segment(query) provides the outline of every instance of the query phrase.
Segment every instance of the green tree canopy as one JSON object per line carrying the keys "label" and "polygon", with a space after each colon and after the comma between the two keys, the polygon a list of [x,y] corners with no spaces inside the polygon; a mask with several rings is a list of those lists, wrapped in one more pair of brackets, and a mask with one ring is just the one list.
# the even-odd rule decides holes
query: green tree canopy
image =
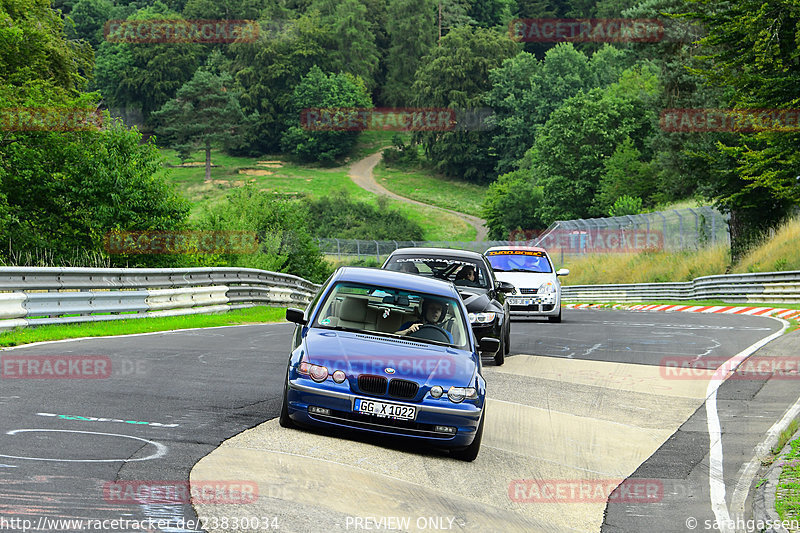
{"label": "green tree canopy", "polygon": [[[451,30],[423,61],[415,76],[412,104],[418,107],[450,108],[458,113],[483,107],[484,94],[491,88],[489,72],[517,53],[518,45],[509,39],[508,32],[462,26]],[[490,131],[449,131],[418,134],[414,137],[423,144],[427,156],[437,170],[447,176],[460,178],[470,182],[486,183],[493,179],[497,156],[490,151],[492,135]]]}
{"label": "green tree canopy", "polygon": [[314,131],[310,118],[303,119],[303,111],[309,109],[368,108],[372,106],[369,94],[361,79],[348,74],[334,74],[326,75],[319,67],[314,66],[295,88],[292,99],[292,112],[289,116],[289,125],[283,135],[281,144],[284,150],[302,161],[318,161],[330,164],[337,158],[350,152],[358,137],[358,131]]}
{"label": "green tree canopy", "polygon": [[210,180],[212,147],[226,147],[235,142],[247,125],[245,118],[238,101],[238,95],[232,88],[232,78],[226,73],[218,75],[204,69],[198,69],[191,80],[182,86],[178,91],[175,98],[165,103],[159,111],[152,115],[157,124],[156,130],[166,145],[174,147],[182,156],[185,161],[196,148],[204,149],[206,157],[205,179]]}

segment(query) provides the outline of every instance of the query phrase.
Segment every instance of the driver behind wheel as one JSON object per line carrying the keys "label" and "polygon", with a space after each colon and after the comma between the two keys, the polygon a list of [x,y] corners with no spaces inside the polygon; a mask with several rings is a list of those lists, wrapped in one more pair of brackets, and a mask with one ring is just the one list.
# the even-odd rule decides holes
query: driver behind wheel
{"label": "driver behind wheel", "polygon": [[416,332],[422,327],[426,325],[431,325],[436,327],[446,333],[451,344],[453,343],[453,338],[450,332],[443,328],[440,324],[444,321],[446,314],[445,303],[435,299],[423,299],[421,306],[421,318],[417,320],[409,321],[402,325],[396,333],[399,335],[406,335]]}

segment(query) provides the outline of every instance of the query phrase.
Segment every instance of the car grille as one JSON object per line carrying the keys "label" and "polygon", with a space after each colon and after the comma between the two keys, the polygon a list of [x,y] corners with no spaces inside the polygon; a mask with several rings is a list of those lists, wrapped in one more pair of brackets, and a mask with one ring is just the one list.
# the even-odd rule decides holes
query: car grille
{"label": "car grille", "polygon": [[535,294],[539,291],[538,290],[537,288],[520,288],[519,290],[520,294]]}
{"label": "car grille", "polygon": [[410,381],[399,379],[394,379],[389,382],[388,394],[392,397],[397,398],[410,399],[415,397],[418,391],[419,387],[417,383]]}
{"label": "car grille", "polygon": [[358,386],[361,391],[366,393],[382,395],[386,393],[387,383],[387,379],[381,376],[367,375],[362,375],[358,377]]}

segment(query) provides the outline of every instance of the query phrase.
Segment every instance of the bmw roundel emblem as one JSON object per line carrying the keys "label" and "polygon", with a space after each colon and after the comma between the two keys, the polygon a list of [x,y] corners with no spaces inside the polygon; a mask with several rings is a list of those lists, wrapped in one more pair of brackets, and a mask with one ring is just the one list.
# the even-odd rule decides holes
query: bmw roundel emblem
{"label": "bmw roundel emblem", "polygon": [[385,368],[385,372],[390,375],[395,373],[395,369],[390,367],[386,367],[388,368]]}

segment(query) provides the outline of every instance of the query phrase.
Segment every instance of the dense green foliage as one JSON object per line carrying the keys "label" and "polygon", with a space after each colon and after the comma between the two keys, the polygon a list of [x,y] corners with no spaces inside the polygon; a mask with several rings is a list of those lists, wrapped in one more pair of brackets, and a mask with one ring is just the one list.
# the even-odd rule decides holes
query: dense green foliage
{"label": "dense green foliage", "polygon": [[310,212],[314,213],[314,226],[311,232],[317,237],[326,238],[394,240],[423,240],[422,229],[415,223],[407,219],[398,212],[389,208],[385,197],[379,197],[377,206],[353,200],[342,190],[337,194],[308,202]]}
{"label": "dense green foliage", "polygon": [[[490,186],[483,211],[493,237],[500,238],[517,229],[539,229],[556,220],[630,213],[691,197],[730,210],[734,259],[800,203],[800,134],[797,127],[741,131],[673,131],[659,122],[664,109],[797,109],[800,105],[800,7],[797,0],[299,0],[0,0],[0,109],[8,116],[0,130],[0,238],[14,255],[21,249],[50,249],[59,258],[77,249],[97,251],[107,230],[188,228],[187,205],[169,188],[156,147],[223,149],[234,155],[286,154],[299,161],[338,165],[353,153],[357,131],[313,131],[303,121],[304,111],[312,108],[412,106],[453,110],[459,123],[439,131],[419,131],[386,155],[389,164],[424,167],[447,177]],[[236,217],[249,217],[247,228],[264,233],[264,253],[257,257],[168,259],[189,262],[245,262],[320,278],[325,269],[307,245],[320,230],[311,231],[309,205],[269,198],[250,188],[208,212],[202,220],[207,228],[239,227]],[[656,43],[517,43],[509,36],[509,21],[516,17],[657,18],[664,22],[664,37]],[[251,18],[259,23],[258,35],[233,42],[124,42],[107,33],[109,20],[141,21]],[[336,197],[315,202],[313,214],[325,213],[325,235],[408,239],[418,231],[402,217]],[[11,124],[17,108],[106,110],[125,119],[125,126],[109,119],[100,131],[30,131]],[[490,115],[478,125],[465,117]],[[146,258],[125,257],[114,261],[154,261]],[[157,136],[146,143],[139,131]]]}

